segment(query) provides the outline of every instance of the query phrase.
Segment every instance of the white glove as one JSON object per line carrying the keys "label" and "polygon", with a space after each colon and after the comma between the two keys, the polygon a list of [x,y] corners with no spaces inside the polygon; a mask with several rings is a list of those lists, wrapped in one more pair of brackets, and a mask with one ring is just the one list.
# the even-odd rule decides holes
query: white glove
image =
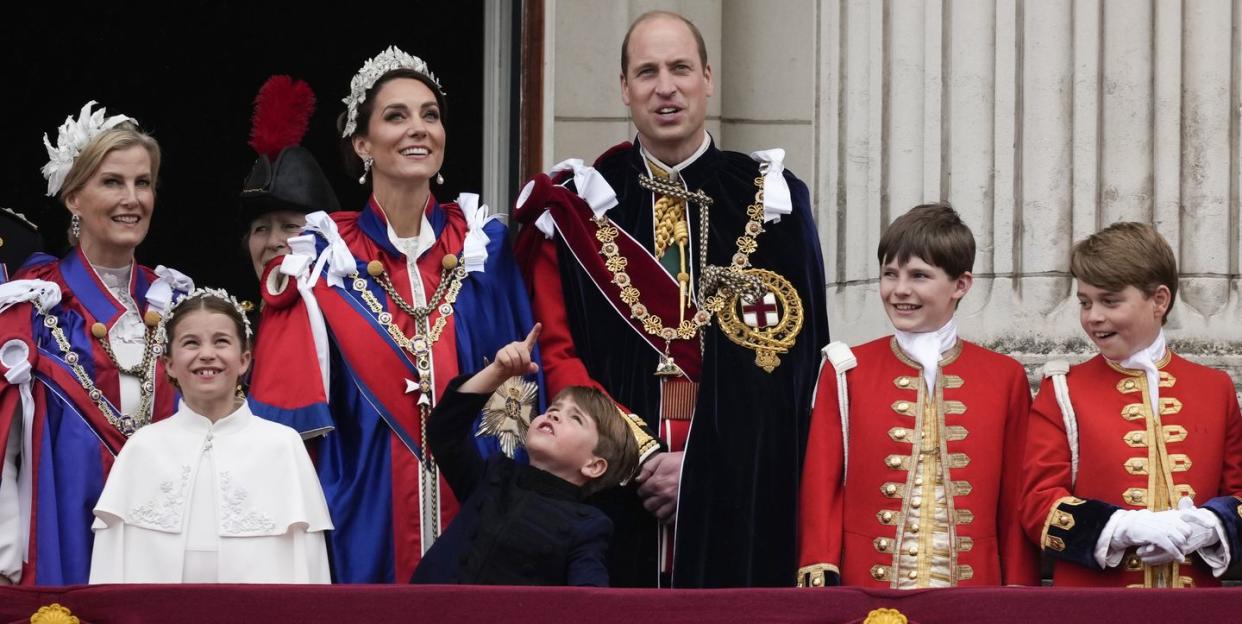
{"label": "white glove", "polygon": [[[1190,529],[1190,533],[1185,542],[1180,547],[1183,558],[1204,548],[1219,543],[1220,538],[1217,528],[1221,523],[1210,510],[1197,508],[1189,497],[1183,496],[1178,503],[1177,511],[1179,518],[1185,522]],[[1149,544],[1139,548],[1137,552],[1145,565],[1161,565],[1169,563],[1177,559],[1153,545]]]}
{"label": "white glove", "polygon": [[1187,522],[1179,517],[1179,511],[1173,510],[1154,512],[1147,510],[1123,510],[1109,546],[1122,548],[1133,546],[1141,546],[1139,553],[1145,564],[1154,565],[1175,561],[1185,563],[1184,551],[1193,530]]}
{"label": "white glove", "polygon": [[1182,552],[1188,555],[1199,550],[1219,543],[1223,528],[1219,519],[1215,514],[1205,508],[1197,508],[1189,497],[1182,497],[1179,501],[1178,508],[1180,517],[1189,524],[1193,532],[1189,540],[1188,548]]}

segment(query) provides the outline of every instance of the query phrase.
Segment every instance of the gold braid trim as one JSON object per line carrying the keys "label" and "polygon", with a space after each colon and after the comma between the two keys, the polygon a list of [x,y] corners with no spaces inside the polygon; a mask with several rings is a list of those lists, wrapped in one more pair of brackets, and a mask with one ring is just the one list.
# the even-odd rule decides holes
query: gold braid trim
{"label": "gold braid trim", "polygon": [[[1067,530],[1073,526],[1073,515],[1059,508],[1063,504],[1072,506],[1083,504],[1085,500],[1072,496],[1067,496],[1058,499],[1051,505],[1044,524],[1039,544],[1041,551],[1050,548],[1059,551],[1065,550],[1065,544],[1058,538],[1052,537],[1050,540],[1049,531],[1050,527],[1055,524]],[[1058,522],[1059,518],[1062,514],[1067,515],[1071,518],[1065,522]]]}
{"label": "gold braid trim", "polygon": [[826,586],[826,574],[830,572],[840,576],[839,567],[833,564],[819,563],[799,568],[797,575],[797,587],[801,588],[806,587],[822,587]]}

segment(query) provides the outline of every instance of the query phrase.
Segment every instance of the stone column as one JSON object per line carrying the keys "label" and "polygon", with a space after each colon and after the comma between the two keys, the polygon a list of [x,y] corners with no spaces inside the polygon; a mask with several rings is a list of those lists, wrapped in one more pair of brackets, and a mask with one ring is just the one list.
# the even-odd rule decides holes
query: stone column
{"label": "stone column", "polygon": [[1224,0],[1183,3],[1172,0],[826,0],[817,4],[819,76],[815,130],[819,151],[816,196],[828,267],[832,337],[856,343],[890,331],[878,301],[875,247],[884,226],[909,207],[924,201],[951,201],[974,231],[978,242],[975,286],[958,313],[964,336],[1035,365],[1054,357],[1080,359],[1093,351],[1082,334],[1068,264],[1072,243],[1119,219],[1154,223],[1176,251],[1182,273],[1181,290],[1166,330],[1177,350],[1197,360],[1242,373],[1242,310],[1239,306],[1239,130],[1239,42],[1242,5]]}
{"label": "stone column", "polygon": [[789,167],[811,186],[825,259],[832,338],[856,344],[891,332],[878,298],[876,247],[885,226],[908,208],[925,201],[949,201],[960,211],[977,236],[976,283],[958,313],[964,337],[1017,357],[1033,369],[1050,358],[1081,359],[1093,351],[1082,334],[1068,264],[1072,243],[1119,219],[1152,222],[1174,247],[1182,273],[1181,289],[1166,331],[1177,350],[1199,361],[1228,369],[1242,381],[1242,304],[1239,300],[1242,164],[1239,118],[1242,107],[1242,1],[1218,0],[722,0],[643,1],[549,0],[548,108],[553,121],[544,154],[548,165],[571,155],[591,159],[609,144],[632,138],[634,131],[619,97],[619,45],[630,20],[656,7],[681,12],[698,24],[705,36],[717,86],[709,107],[709,129],[723,148],[743,151],[784,146]]}

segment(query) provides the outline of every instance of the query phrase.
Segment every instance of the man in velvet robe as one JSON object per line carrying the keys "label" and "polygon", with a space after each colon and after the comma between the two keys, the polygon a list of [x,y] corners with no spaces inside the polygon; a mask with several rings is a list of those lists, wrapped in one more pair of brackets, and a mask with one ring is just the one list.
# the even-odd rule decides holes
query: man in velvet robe
{"label": "man in velvet robe", "polygon": [[[821,348],[828,340],[822,259],[806,186],[783,167],[783,149],[743,154],[719,150],[703,127],[713,79],[701,36],[691,22],[673,13],[651,12],[636,19],[622,45],[622,95],[638,130],[638,140],[611,148],[590,167],[571,160],[529,183],[518,202],[516,218],[526,225],[518,244],[518,256],[533,294],[533,310],[545,328],[540,341],[549,393],[573,384],[600,386],[624,409],[642,416],[668,449],[645,463],[635,483],[600,502],[617,525],[609,568],[614,585],[698,587],[793,586],[796,566],[796,501],[811,398]],[[707,270],[731,279],[745,273],[755,283],[742,298],[736,289],[722,294],[700,279]],[[667,192],[649,191],[653,179],[660,183]]]}

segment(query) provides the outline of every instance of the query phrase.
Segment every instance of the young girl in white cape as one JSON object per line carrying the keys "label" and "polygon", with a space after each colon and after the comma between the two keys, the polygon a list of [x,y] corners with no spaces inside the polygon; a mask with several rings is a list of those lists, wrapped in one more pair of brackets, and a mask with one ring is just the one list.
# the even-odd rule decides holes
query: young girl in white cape
{"label": "young girl in white cape", "polygon": [[250,364],[250,326],[238,303],[223,290],[199,289],[182,298],[160,324],[157,338],[162,341],[167,373],[183,394],[176,414],[138,430],[119,453],[95,509],[94,540],[90,583],[330,583],[324,532],[333,528],[320,484],[300,437],[292,428],[255,417],[234,388]]}

